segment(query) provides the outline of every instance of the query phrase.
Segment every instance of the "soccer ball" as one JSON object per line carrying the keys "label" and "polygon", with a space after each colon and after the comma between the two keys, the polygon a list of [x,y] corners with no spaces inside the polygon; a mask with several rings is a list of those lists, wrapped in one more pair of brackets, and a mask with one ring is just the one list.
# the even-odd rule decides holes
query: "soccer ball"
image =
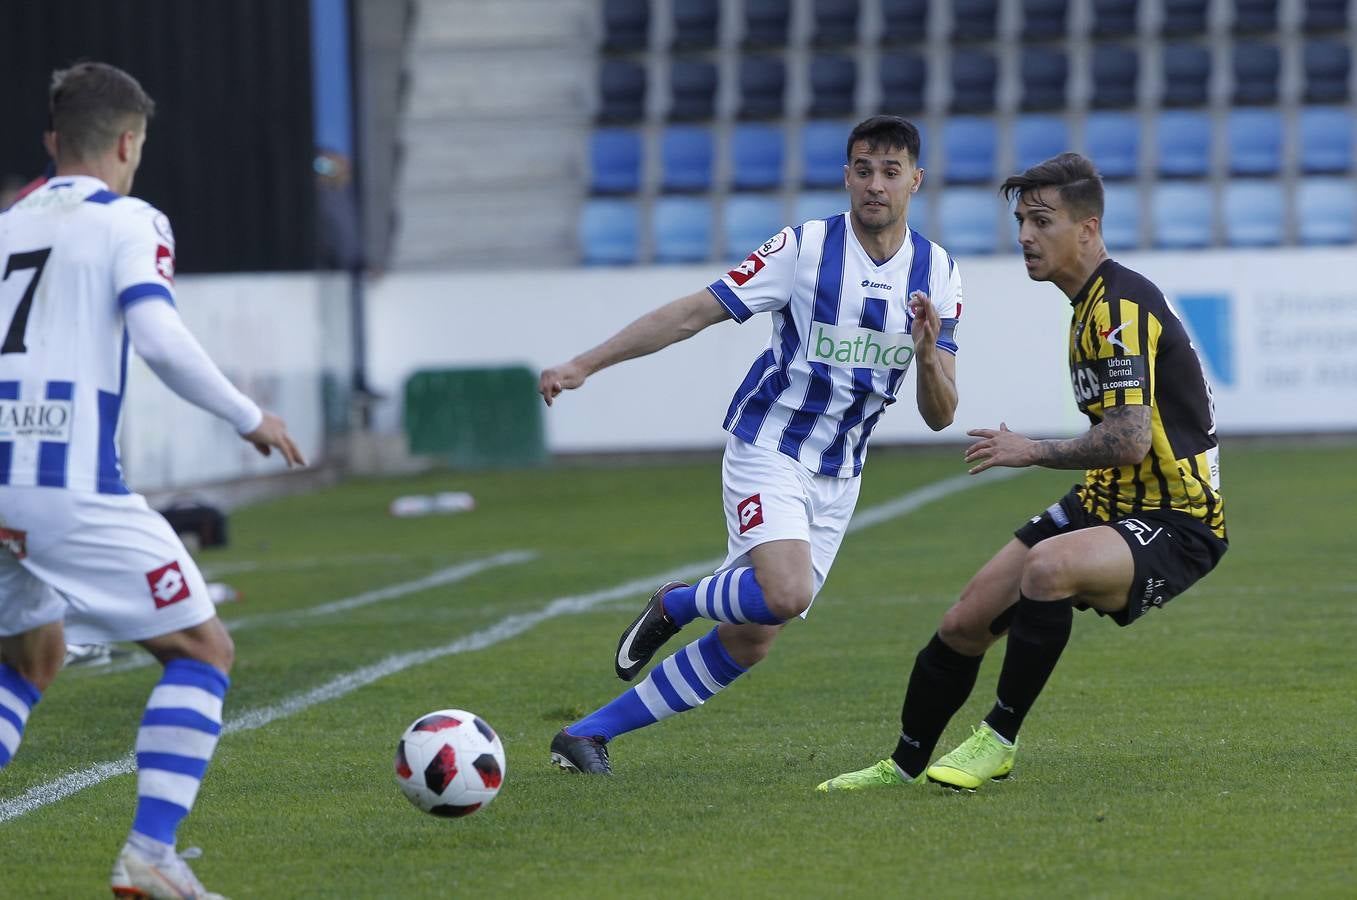
{"label": "soccer ball", "polygon": [[426,812],[440,817],[460,817],[468,815],[489,804],[499,792],[506,769],[505,753],[500,739],[486,722],[472,713],[457,709],[444,709],[422,716],[407,728],[397,745],[394,764],[397,783],[413,805]]}

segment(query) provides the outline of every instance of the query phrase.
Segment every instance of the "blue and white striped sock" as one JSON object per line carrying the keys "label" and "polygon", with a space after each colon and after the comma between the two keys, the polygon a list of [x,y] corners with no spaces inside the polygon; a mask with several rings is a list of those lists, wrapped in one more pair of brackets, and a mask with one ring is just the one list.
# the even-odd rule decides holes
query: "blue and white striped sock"
{"label": "blue and white striped sock", "polygon": [[32,708],[40,700],[41,692],[18,672],[4,663],[0,663],[0,769],[4,768],[13,757],[19,746],[27,720]]}
{"label": "blue and white striped sock", "polygon": [[670,656],[652,670],[645,679],[600,709],[571,725],[565,730],[577,736],[600,737],[607,740],[701,705],[747,670],[730,657],[714,628],[709,633]]}
{"label": "blue and white striped sock", "polygon": [[178,825],[191,809],[208,764],[215,750],[221,729],[223,699],[229,685],[228,676],[209,664],[190,659],[175,659],[166,664],[162,677],[150,696],[137,738],[138,800],[132,831],[173,847]]}
{"label": "blue and white striped sock", "polygon": [[752,623],[771,625],[782,624],[784,620],[777,618],[767,609],[762,590],[751,567],[742,567],[723,571],[704,578],[691,587],[672,589],[664,595],[663,602],[666,614],[681,627],[698,617],[735,624]]}

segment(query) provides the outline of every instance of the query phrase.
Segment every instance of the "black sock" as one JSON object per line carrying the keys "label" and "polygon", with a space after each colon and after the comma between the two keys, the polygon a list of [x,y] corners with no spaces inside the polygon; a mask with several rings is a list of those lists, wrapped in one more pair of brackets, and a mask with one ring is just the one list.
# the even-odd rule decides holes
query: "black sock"
{"label": "black sock", "polygon": [[1058,661],[1071,633],[1073,612],[1071,599],[1039,602],[1022,596],[1017,604],[1009,632],[1004,660],[998,683],[996,704],[985,720],[993,730],[1010,742],[1014,741],[1025,717],[1038,697]]}
{"label": "black sock", "polygon": [[983,656],[967,656],[952,649],[936,634],[918,655],[911,674],[901,715],[902,730],[900,739],[891,759],[912,778],[919,775],[927,766],[937,742],[950,719],[965,702],[974,686]]}

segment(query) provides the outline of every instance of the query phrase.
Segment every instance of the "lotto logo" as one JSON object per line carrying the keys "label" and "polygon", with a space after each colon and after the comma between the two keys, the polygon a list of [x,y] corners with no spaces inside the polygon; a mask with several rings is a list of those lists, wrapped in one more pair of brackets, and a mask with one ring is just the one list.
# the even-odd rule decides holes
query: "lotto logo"
{"label": "lotto logo", "polygon": [[738,266],[730,271],[728,275],[737,286],[743,286],[756,274],[763,268],[764,264],[762,259],[756,254],[752,254]]}
{"label": "lotto logo", "polygon": [[760,495],[756,493],[737,504],[737,514],[740,524],[739,534],[743,534],[763,523],[763,509],[761,504]]}
{"label": "lotto logo", "polygon": [[177,562],[173,562],[145,574],[156,608],[162,608],[188,598],[190,594],[187,582]]}
{"label": "lotto logo", "polygon": [[7,551],[17,559],[21,560],[26,557],[26,532],[0,527],[0,547]]}
{"label": "lotto logo", "polygon": [[175,264],[173,252],[170,248],[162,244],[157,246],[156,253],[156,268],[160,275],[167,281],[173,283],[175,271]]}

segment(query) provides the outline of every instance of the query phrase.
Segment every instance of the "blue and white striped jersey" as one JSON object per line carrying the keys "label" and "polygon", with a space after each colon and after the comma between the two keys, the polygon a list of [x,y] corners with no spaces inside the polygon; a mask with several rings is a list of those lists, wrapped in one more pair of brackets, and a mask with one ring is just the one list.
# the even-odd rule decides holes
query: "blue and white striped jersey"
{"label": "blue and white striped jersey", "polygon": [[43,486],[112,494],[129,493],[122,476],[116,441],[126,376],[129,345],[122,312],[132,304],[153,298],[173,303],[174,237],[167,217],[145,202],[111,192],[101,180],[87,176],[58,176],[0,215],[0,336],[0,485]]}
{"label": "blue and white striped jersey", "polygon": [[878,266],[861,247],[845,214],[784,229],[708,288],[736,321],[744,322],[757,312],[772,312],[773,329],[768,348],[754,363],[734,395],[723,427],[748,442],[789,455],[817,474],[848,478],[860,474],[870,436],[884,408],[893,402],[914,355],[907,297],[916,290],[927,293],[943,324],[936,346],[955,355],[955,334],[962,304],[961,276],[946,250],[910,229],[899,252]]}

